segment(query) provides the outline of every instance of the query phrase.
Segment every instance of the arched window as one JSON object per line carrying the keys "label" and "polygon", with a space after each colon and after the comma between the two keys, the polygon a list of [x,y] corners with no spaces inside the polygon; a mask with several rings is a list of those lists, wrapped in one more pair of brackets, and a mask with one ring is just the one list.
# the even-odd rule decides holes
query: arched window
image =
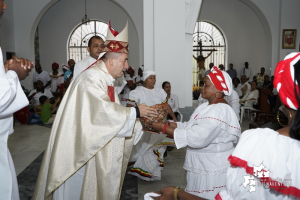
{"label": "arched window", "polygon": [[[205,58],[214,48],[215,50],[205,61],[205,65],[206,71],[209,67],[209,63],[213,63],[215,64],[213,65],[218,67],[222,63],[226,68],[225,64],[226,52],[226,46],[224,37],[222,33],[217,27],[212,24],[208,22],[201,21],[196,23],[195,30],[193,36],[193,54],[196,58],[197,57],[202,54]],[[194,66],[198,63],[194,62]]]}
{"label": "arched window", "polygon": [[77,62],[88,56],[89,54],[87,50],[88,42],[91,37],[97,35],[101,37],[105,41],[106,37],[105,37],[107,32],[108,26],[106,23],[99,21],[95,20],[91,20],[88,24],[80,24],[79,26],[75,28],[71,35],[69,39],[68,48],[68,59],[74,59],[76,63]]}

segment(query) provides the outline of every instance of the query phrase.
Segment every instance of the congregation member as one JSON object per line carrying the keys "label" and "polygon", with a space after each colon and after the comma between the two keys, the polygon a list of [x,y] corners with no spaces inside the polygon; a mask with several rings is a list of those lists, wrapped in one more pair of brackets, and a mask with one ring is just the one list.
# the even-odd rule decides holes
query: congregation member
{"label": "congregation member", "polygon": [[51,80],[51,92],[57,92],[58,87],[57,89],[58,85],[59,86],[58,82],[58,78],[62,75],[62,73],[58,71],[59,67],[58,63],[54,62],[53,64],[52,62],[52,72],[49,73]]}
{"label": "congregation member", "polygon": [[131,66],[129,66],[128,70],[127,70],[125,75],[125,79],[127,83],[124,88],[124,90],[121,101],[121,104],[126,107],[127,106],[127,102],[129,98],[129,95],[130,91],[134,90],[136,86],[135,85],[133,82],[134,72],[135,74],[135,72]]}
{"label": "congregation member", "polygon": [[240,95],[240,99],[244,97],[247,92],[250,91],[251,87],[247,80],[247,79],[246,75],[242,75],[241,78],[241,84],[238,85],[237,92]]}
{"label": "congregation member", "polygon": [[104,41],[100,36],[94,35],[96,36],[93,36],[89,39],[88,44],[87,51],[89,52],[89,56],[88,56],[82,60],[76,63],[74,70],[74,76],[73,74],[74,79],[83,71],[97,60],[99,56],[102,52],[104,47]]}
{"label": "congregation member", "polygon": [[75,61],[72,59],[71,58],[68,62],[69,69],[65,72],[64,77],[64,89],[66,90],[69,86],[73,79],[74,71]]}
{"label": "congregation member", "polygon": [[[13,113],[23,108],[28,105],[28,101],[26,96],[21,86],[20,81],[26,78],[33,67],[33,63],[25,59],[19,58],[15,56],[11,59],[7,61],[3,65],[2,51],[0,47],[0,84],[1,88],[0,93],[0,149],[0,195],[1,199],[6,200],[18,200],[20,199],[18,186],[14,164],[8,147],[8,139],[10,135],[14,133],[13,122]],[[7,7],[5,1],[0,1],[0,15],[3,15],[4,11]]]}
{"label": "congregation member", "polygon": [[[131,154],[130,162],[135,162],[128,173],[135,176],[145,181],[153,181],[161,179],[161,172],[163,165],[163,156],[169,144],[174,145],[174,140],[166,138],[166,135],[162,134],[151,134],[146,131],[142,131],[140,127],[137,134],[141,138],[137,144],[134,147]],[[130,107],[136,104],[139,105],[144,103],[149,106],[151,106],[165,102],[166,102],[167,93],[161,88],[155,86],[156,80],[156,76],[154,71],[150,70],[144,70],[143,76],[144,86],[139,86],[134,90],[130,92],[129,96],[129,100],[127,106]],[[174,121],[178,121],[171,108],[168,104],[168,112]]]}
{"label": "congregation member", "polygon": [[261,72],[256,74],[257,87],[259,88],[263,86],[264,82],[264,77],[266,76],[265,72],[265,68],[263,66],[261,69]]}
{"label": "congregation member", "polygon": [[240,135],[241,129],[237,117],[233,110],[228,104],[223,96],[231,95],[232,91],[232,81],[230,77],[226,72],[218,70],[218,67],[213,67],[210,73],[205,78],[201,96],[209,101],[200,105],[191,116],[189,121],[183,123],[179,122],[175,123],[171,122],[170,125],[159,122],[153,122],[153,128],[158,131],[161,131],[169,136],[174,137],[175,144],[177,149],[187,147],[187,151],[185,159],[184,168],[187,172],[187,184],[185,191],[194,195],[209,199],[213,199],[226,185],[226,173],[230,164],[227,159],[232,153]]}
{"label": "congregation member", "polygon": [[198,72],[197,70],[198,78],[199,81],[203,81],[203,80],[205,76],[205,69],[206,71],[205,64],[205,60],[212,54],[214,50],[213,50],[205,57],[202,55],[197,56],[199,57],[195,57],[193,54],[193,58],[197,61]]}
{"label": "congregation member", "polygon": [[242,94],[241,90],[239,90],[237,89],[241,86],[238,85],[240,85],[240,81],[239,78],[235,77],[237,78],[232,79],[233,85],[233,90],[237,92],[238,94],[238,96],[242,96]]}
{"label": "congregation member", "polygon": [[233,70],[233,65],[231,62],[229,65],[229,69],[226,71],[230,76],[232,80],[237,77],[237,72],[234,68]]}
{"label": "congregation member", "polygon": [[[177,119],[178,119],[179,115],[178,111],[179,107],[179,100],[177,95],[173,93],[171,93],[171,87],[170,82],[166,81],[164,83],[163,81],[162,87],[167,94],[168,103],[170,106]],[[170,116],[169,113],[167,118],[170,120],[172,120],[171,114]]]}
{"label": "congregation member", "polygon": [[42,81],[45,89],[49,89],[49,87],[51,84],[51,79],[48,72],[42,69],[41,65],[38,62],[35,66],[35,72],[33,74],[33,79],[34,89],[36,89],[37,85],[37,81],[40,80]]}
{"label": "congregation member", "polygon": [[41,105],[39,99],[42,96],[47,96],[47,98],[51,99],[53,96],[50,90],[44,88],[43,81],[41,80],[37,80],[36,85],[36,89],[33,90],[29,93],[28,98],[29,101],[33,100],[32,103],[33,101],[33,106],[39,106]]}
{"label": "congregation member", "polygon": [[219,70],[224,71],[225,71],[224,65],[222,64],[219,65]]}
{"label": "congregation member", "polygon": [[[73,78],[75,62],[73,59],[69,59],[68,62],[68,68],[66,72],[64,72],[64,81],[66,82],[68,79],[68,77],[70,81],[72,78]],[[67,68],[62,68],[65,69]]]}
{"label": "congregation member", "polygon": [[264,82],[262,86],[263,89],[271,89],[272,90],[273,89],[273,85],[271,81],[270,82],[270,78],[269,75],[265,75],[264,78]]}
{"label": "congregation member", "polygon": [[247,62],[244,63],[245,67],[241,69],[240,76],[245,75],[247,79],[247,81],[250,81],[252,77],[252,70],[249,66],[249,63]]}
{"label": "congregation member", "polygon": [[[58,109],[52,129],[47,149],[46,149],[32,200],[50,199],[59,200],[97,199],[106,200],[116,200],[120,198],[122,185],[135,136],[135,131],[134,126],[136,122],[136,118],[145,117],[151,120],[158,115],[155,110],[143,104],[130,108],[124,107],[121,105],[114,87],[114,81],[117,77],[121,77],[128,68],[128,23],[120,34],[111,28],[110,21],[102,56],[95,63],[82,73],[72,82],[63,99]],[[112,48],[110,44],[119,44],[121,41],[123,45],[119,49]]]}
{"label": "congregation member", "polygon": [[244,95],[242,99],[240,99],[240,103],[244,106],[244,105],[247,106],[251,106],[255,103],[256,103],[257,100],[259,96],[259,91],[257,89],[257,85],[255,81],[254,80],[251,84],[251,88],[250,91],[249,91]]}
{"label": "congregation member", "polygon": [[53,104],[50,103],[50,99],[46,96],[41,96],[39,99],[41,106],[42,104],[41,114],[40,118],[42,123],[44,124],[51,125],[53,124],[55,118],[55,114],[54,113],[57,109],[58,104],[60,101],[60,97],[57,98]]}
{"label": "congregation member", "polygon": [[[231,165],[227,171],[226,182],[226,187],[214,198],[218,200],[253,199],[292,200],[300,198],[300,190],[299,173],[300,157],[299,153],[300,149],[300,111],[299,107],[300,97],[300,84],[296,84],[300,82],[300,53],[291,53],[278,63],[275,70],[274,87],[279,89],[279,94],[282,104],[282,108],[288,120],[288,124],[276,131],[268,128],[261,128],[248,130],[243,133],[238,144],[229,159]],[[163,199],[200,200],[204,199],[187,193],[175,187],[167,187],[157,192],[160,197],[152,197],[156,200]],[[244,188],[245,178],[255,187],[255,191],[249,192],[251,187],[248,183]],[[157,194],[152,193],[152,195],[157,196]]]}
{"label": "congregation member", "polygon": [[136,86],[143,86],[143,81],[142,80],[144,68],[143,64],[140,68],[139,66],[138,73],[138,75],[134,77],[134,81]]}

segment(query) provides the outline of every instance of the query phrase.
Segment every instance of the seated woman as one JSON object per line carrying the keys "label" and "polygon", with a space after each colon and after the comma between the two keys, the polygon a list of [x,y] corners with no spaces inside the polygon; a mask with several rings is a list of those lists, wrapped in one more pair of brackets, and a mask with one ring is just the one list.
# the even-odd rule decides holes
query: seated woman
{"label": "seated woman", "polygon": [[252,108],[253,104],[257,101],[259,95],[259,91],[256,89],[257,85],[255,81],[252,81],[251,84],[251,90],[246,93],[240,101],[242,107],[243,106],[251,106]]}
{"label": "seated woman", "polygon": [[235,113],[225,100],[223,95],[231,95],[232,91],[232,82],[230,77],[226,72],[218,70],[218,67],[213,67],[208,75],[204,79],[204,85],[202,91],[202,98],[208,99],[208,102],[201,104],[194,112],[191,116],[189,121],[183,123],[179,122],[175,123],[170,123],[170,126],[166,125],[161,122],[157,122],[153,123],[153,128],[158,131],[162,131],[163,133],[173,137],[177,148],[182,148],[187,147],[185,162],[183,167],[187,172],[187,184],[185,191],[194,195],[211,199],[215,197],[217,193],[226,187],[226,174],[229,164],[228,158],[232,153],[240,135],[241,131],[238,119]]}
{"label": "seated woman", "polygon": [[[139,128],[136,138],[137,137],[141,136],[139,141],[133,148],[131,155],[130,162],[135,162],[135,163],[130,170],[129,174],[136,176],[143,180],[148,181],[160,180],[162,167],[163,167],[163,156],[166,149],[168,145],[173,145],[174,143],[173,139],[166,138],[166,135],[160,134],[153,134],[145,132],[145,133]],[[127,106],[129,107],[135,104],[140,104],[144,103],[148,106],[159,104],[166,101],[167,94],[163,89],[154,87],[156,80],[156,76],[154,71],[149,70],[145,70],[143,73],[144,86],[139,86],[134,90],[130,92],[129,96],[129,100]],[[168,113],[172,116],[174,121],[178,121],[175,116],[170,106],[168,104]]]}
{"label": "seated woman", "polygon": [[[237,146],[233,153],[229,158],[231,165],[227,172],[226,183],[226,187],[214,198],[218,200],[249,199],[270,200],[291,200],[300,198],[299,168],[300,164],[300,111],[299,107],[300,97],[299,91],[300,91],[300,78],[300,53],[290,53],[284,60],[279,62],[275,70],[275,75],[274,86],[278,88],[283,110],[288,119],[288,125],[276,131],[266,128],[251,129],[243,133]],[[152,199],[174,199],[174,193],[178,199],[185,200],[201,200],[201,198],[188,194],[183,191],[179,191],[173,187],[167,187],[158,192],[161,196]],[[255,191],[249,192],[253,187]],[[246,186],[247,181],[247,177],[249,182]]]}
{"label": "seated woman", "polygon": [[[171,92],[171,87],[170,82],[166,81],[164,83],[163,81],[162,87],[167,94],[168,103],[170,106],[177,119],[178,119],[179,113],[177,112],[179,108],[179,103],[178,96],[176,94],[172,93]],[[168,119],[172,120],[172,116],[168,114]]]}

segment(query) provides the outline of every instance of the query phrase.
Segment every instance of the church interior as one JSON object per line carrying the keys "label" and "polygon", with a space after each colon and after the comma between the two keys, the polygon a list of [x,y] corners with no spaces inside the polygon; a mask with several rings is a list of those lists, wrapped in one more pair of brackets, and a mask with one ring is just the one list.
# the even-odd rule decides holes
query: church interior
{"label": "church interior", "polygon": [[[196,58],[201,55],[208,56],[204,64],[204,69],[208,71],[210,62],[217,66],[223,65],[225,71],[229,70],[231,63],[236,71],[236,77],[240,80],[246,61],[252,71],[247,82],[251,83],[261,72],[262,67],[270,79],[274,74],[277,63],[290,53],[300,51],[300,30],[296,31],[300,26],[300,0],[168,0],[164,1],[150,0],[35,0],[28,1],[16,0],[6,0],[7,8],[0,21],[0,41],[4,62],[13,55],[40,63],[44,71],[51,72],[53,62],[59,63],[59,71],[62,71],[62,65],[67,64],[69,59],[73,59],[77,62],[86,56],[87,39],[96,34],[104,37],[110,19],[114,30],[122,31],[124,24],[128,23],[128,41],[129,45],[128,64],[137,72],[140,66],[144,65],[144,70],[153,70],[156,74],[156,86],[160,87],[164,81],[169,81],[172,86],[172,92],[178,96],[181,121],[187,121],[200,103],[199,99],[201,82],[198,78],[198,68]],[[8,139],[8,145],[15,167],[19,187],[20,199],[31,199],[33,194],[39,170],[51,131],[51,125],[39,124],[28,125],[22,124],[15,119],[14,126],[14,132]],[[175,149],[166,150],[161,180],[148,182],[143,181],[126,173],[120,199],[144,199],[144,195],[149,192],[157,191],[164,187],[172,185],[185,188],[186,184],[186,172],[183,168],[187,148]],[[275,102],[272,106],[269,97],[274,94],[270,88],[261,86],[259,97],[259,107],[253,107],[239,110],[240,124],[242,132],[251,128],[264,127],[275,127],[277,109]],[[33,69],[27,78],[20,83],[28,94],[33,89]],[[103,30],[96,26],[105,25]]]}

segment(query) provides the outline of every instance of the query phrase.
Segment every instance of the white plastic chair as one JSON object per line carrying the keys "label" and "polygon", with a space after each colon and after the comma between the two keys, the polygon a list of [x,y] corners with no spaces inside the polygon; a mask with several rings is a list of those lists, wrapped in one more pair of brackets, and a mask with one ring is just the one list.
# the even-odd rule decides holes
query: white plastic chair
{"label": "white plastic chair", "polygon": [[176,111],[179,113],[180,117],[180,122],[184,121],[183,120],[183,116],[182,113],[178,110]]}
{"label": "white plastic chair", "polygon": [[245,111],[248,111],[248,117],[249,119],[250,112],[251,110],[260,111],[257,109],[253,108],[253,106],[256,102],[256,100],[249,100],[251,101],[247,101],[244,106],[241,106],[241,116],[240,123],[242,124],[243,119]]}

